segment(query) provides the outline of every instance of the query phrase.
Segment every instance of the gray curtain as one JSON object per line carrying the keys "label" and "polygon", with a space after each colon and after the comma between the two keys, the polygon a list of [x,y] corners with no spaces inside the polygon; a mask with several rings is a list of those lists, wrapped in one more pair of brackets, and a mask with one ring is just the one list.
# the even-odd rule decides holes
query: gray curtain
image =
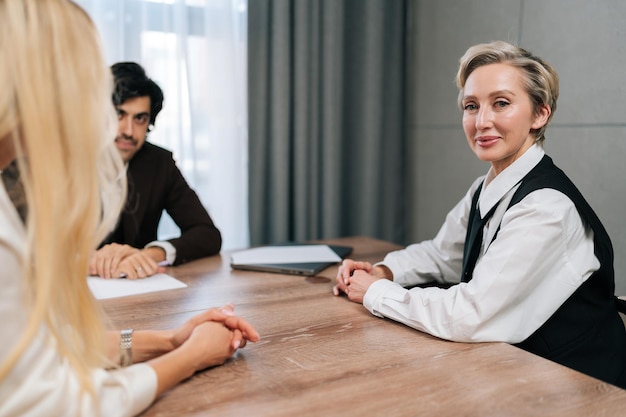
{"label": "gray curtain", "polygon": [[407,113],[406,41],[408,0],[251,0],[248,4],[249,154],[249,192],[250,240],[252,245],[359,235],[376,237],[404,244],[406,231]]}

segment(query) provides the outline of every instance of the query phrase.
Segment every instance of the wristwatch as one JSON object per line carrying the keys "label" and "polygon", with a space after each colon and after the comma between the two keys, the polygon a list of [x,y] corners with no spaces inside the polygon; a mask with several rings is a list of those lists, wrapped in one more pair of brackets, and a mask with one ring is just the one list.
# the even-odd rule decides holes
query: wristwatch
{"label": "wristwatch", "polygon": [[120,343],[119,347],[120,357],[120,364],[123,368],[132,364],[132,341],[133,329],[123,329],[120,334]]}

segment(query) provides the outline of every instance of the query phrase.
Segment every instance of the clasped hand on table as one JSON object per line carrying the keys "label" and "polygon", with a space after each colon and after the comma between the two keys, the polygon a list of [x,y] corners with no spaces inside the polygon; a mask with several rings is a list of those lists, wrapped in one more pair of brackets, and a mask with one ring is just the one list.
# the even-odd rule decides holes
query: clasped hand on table
{"label": "clasped hand on table", "polygon": [[362,303],[366,292],[371,285],[376,281],[382,278],[383,275],[388,274],[388,269],[381,266],[374,267],[368,262],[345,259],[339,268],[336,280],[336,284],[333,288],[333,294],[337,296],[344,292],[350,300],[355,302]]}
{"label": "clasped hand on table", "polygon": [[158,247],[150,247],[142,249],[138,249],[125,244],[112,243],[104,246],[92,254],[89,264],[89,275],[99,276],[106,279],[111,278],[122,278],[133,279],[149,277],[157,273],[161,273],[165,272],[165,268],[159,264],[159,259],[165,259],[164,250]]}

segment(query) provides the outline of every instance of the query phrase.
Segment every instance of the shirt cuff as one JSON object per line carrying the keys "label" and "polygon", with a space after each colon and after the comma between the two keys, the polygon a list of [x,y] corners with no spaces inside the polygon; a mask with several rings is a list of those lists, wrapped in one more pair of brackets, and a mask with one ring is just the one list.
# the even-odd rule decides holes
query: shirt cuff
{"label": "shirt cuff", "polygon": [[363,301],[363,305],[374,315],[380,317],[385,317],[381,312],[384,303],[385,298],[391,298],[398,301],[403,301],[407,290],[395,283],[386,279],[379,279],[370,286],[366,292]]}
{"label": "shirt cuff", "polygon": [[[151,405],[155,399],[158,382],[158,378],[153,368],[149,365],[145,363],[140,363],[125,368],[121,368],[111,371],[112,376],[116,374],[123,375],[122,380],[125,387],[127,389],[125,399],[129,400],[128,409],[128,415],[137,415]],[[119,397],[108,397],[109,392],[102,392],[100,396],[103,400],[102,409],[102,415],[119,415]]]}
{"label": "shirt cuff", "polygon": [[147,244],[144,248],[153,247],[158,247],[164,250],[166,255],[166,261],[168,265],[173,265],[176,259],[176,249],[170,242],[166,241],[154,241]]}

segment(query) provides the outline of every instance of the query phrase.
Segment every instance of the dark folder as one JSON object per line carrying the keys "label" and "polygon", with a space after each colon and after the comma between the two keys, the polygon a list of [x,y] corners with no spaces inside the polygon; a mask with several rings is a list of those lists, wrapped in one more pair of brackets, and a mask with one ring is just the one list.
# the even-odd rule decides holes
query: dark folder
{"label": "dark folder", "polygon": [[[236,264],[231,261],[231,267],[234,269],[255,271],[276,273],[296,275],[311,276],[316,275],[324,269],[335,264],[334,262],[309,262],[287,263],[254,263]],[[339,257],[343,259],[351,253],[353,248],[349,246],[335,245],[328,245]],[[288,242],[274,246],[308,245],[305,243],[299,243]]]}

